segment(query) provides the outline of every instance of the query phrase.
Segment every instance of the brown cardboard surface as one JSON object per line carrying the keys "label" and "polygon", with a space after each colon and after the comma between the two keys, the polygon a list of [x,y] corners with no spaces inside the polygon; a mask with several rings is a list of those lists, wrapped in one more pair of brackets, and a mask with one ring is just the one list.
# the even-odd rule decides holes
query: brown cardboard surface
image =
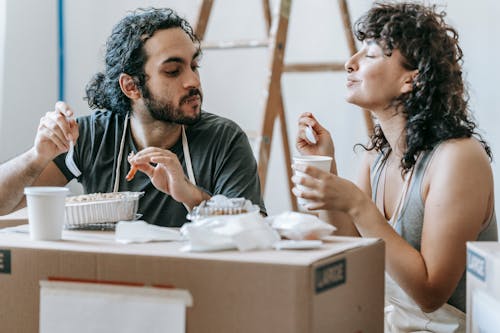
{"label": "brown cardboard surface", "polygon": [[0,217],[0,228],[3,228],[15,226],[23,224],[27,224],[28,222],[27,208],[24,208],[17,211],[7,215],[1,216]]}
{"label": "brown cardboard surface", "polygon": [[112,232],[85,232],[65,231],[61,242],[38,242],[29,240],[28,234],[16,233],[0,233],[0,253],[4,255],[5,263],[10,255],[10,265],[4,265],[0,278],[0,290],[5,306],[0,307],[0,332],[38,332],[39,310],[39,281],[51,276],[112,281],[139,282],[148,285],[169,285],[188,290],[193,298],[193,306],[187,311],[187,332],[198,332],[383,332],[384,262],[384,245],[382,241],[372,240],[358,243],[354,248],[347,246],[350,241],[327,243],[320,249],[304,251],[257,251],[247,252],[229,251],[210,253],[191,253],[181,252],[182,242],[169,242],[124,245],[114,242]]}
{"label": "brown cardboard surface", "polygon": [[[346,283],[315,295],[313,299],[313,307],[312,311],[313,323],[312,332],[382,332],[383,328],[375,325],[373,320],[380,317],[380,309],[384,309],[384,274],[380,269],[380,263],[384,261],[383,243],[378,243],[382,251],[372,251],[368,254],[361,251],[353,251],[344,256],[338,256],[327,258],[313,264],[312,275],[320,267],[333,267],[340,265],[345,259],[345,277]],[[332,329],[333,324],[340,330]],[[357,325],[352,325],[354,317]],[[383,325],[383,314],[380,324]]]}

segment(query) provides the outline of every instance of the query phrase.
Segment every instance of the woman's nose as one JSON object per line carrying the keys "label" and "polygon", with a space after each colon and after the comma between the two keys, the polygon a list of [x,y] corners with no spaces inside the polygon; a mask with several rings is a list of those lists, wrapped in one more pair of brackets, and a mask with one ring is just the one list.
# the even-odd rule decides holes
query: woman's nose
{"label": "woman's nose", "polygon": [[357,61],[356,61],[358,53],[352,55],[350,59],[345,63],[344,67],[347,72],[350,73],[356,70],[357,70],[358,66],[357,65]]}

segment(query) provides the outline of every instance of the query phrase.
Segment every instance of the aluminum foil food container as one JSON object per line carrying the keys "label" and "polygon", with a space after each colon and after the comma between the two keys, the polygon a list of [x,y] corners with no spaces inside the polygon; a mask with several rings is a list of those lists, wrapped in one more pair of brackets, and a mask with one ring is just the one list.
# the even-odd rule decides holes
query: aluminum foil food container
{"label": "aluminum foil food container", "polygon": [[65,226],[68,229],[75,229],[86,228],[93,229],[95,228],[100,229],[120,221],[124,221],[136,219],[138,207],[139,199],[145,192],[114,192],[112,193],[94,193],[67,197],[65,208],[66,217]]}

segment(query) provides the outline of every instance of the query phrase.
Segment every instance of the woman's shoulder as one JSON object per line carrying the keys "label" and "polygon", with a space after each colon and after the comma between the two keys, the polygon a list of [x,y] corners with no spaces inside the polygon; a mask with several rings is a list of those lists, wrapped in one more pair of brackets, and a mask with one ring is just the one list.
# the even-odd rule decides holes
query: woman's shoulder
{"label": "woman's shoulder", "polygon": [[489,165],[490,161],[489,157],[482,143],[474,137],[467,138],[460,138],[447,140],[439,144],[435,149],[435,153],[433,159],[443,164],[461,163],[470,164],[468,163]]}
{"label": "woman's shoulder", "polygon": [[[444,207],[449,210],[462,211],[462,217],[454,215],[455,222],[477,226],[479,231],[479,226],[490,219],[494,208],[494,190],[493,173],[489,157],[482,143],[474,138],[449,139],[440,144],[435,150],[424,176],[421,191],[423,201],[433,209],[439,211],[439,207]],[[477,224],[471,223],[476,220]]]}
{"label": "woman's shoulder", "polygon": [[426,173],[427,183],[430,184],[440,180],[446,182],[450,181],[456,184],[462,182],[470,184],[475,182],[478,186],[492,183],[493,176],[489,157],[482,143],[475,138],[463,138],[447,140],[441,143],[435,148]]}

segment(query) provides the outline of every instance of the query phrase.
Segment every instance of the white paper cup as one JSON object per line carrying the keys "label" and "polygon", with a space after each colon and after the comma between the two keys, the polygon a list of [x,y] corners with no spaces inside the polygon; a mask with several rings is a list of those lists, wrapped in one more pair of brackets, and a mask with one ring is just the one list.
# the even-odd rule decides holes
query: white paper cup
{"label": "white paper cup", "polygon": [[41,187],[26,187],[24,191],[27,201],[30,236],[31,240],[60,240],[62,237],[62,232],[65,219],[65,198],[69,192],[69,189],[64,187]]}
{"label": "white paper cup", "polygon": [[[293,157],[294,165],[309,165],[320,169],[329,172],[331,168],[332,157],[328,156],[314,155],[310,155],[306,156],[297,156]],[[304,207],[313,201],[306,199],[298,197],[297,200],[298,204]],[[309,177],[308,175],[303,173],[299,171],[294,171],[295,175],[301,177]],[[309,189],[302,185],[295,185],[300,191]]]}

